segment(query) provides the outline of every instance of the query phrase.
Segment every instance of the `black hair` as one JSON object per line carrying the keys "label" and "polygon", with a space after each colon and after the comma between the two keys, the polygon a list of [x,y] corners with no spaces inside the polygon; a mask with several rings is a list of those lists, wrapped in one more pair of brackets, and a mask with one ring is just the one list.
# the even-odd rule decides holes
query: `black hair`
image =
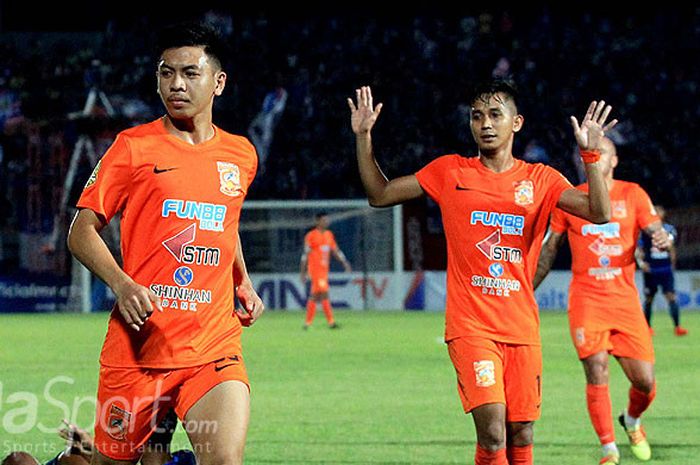
{"label": "black hair", "polygon": [[328,213],[326,211],[323,211],[316,213],[315,218],[316,220],[320,220],[322,217],[327,216],[328,216]]}
{"label": "black hair", "polygon": [[192,22],[185,22],[167,26],[160,30],[156,43],[156,54],[159,58],[166,49],[191,46],[203,47],[204,52],[214,61],[214,65],[224,70],[225,61],[228,55],[225,44],[220,35],[215,29],[205,24]]}
{"label": "black hair", "polygon": [[469,104],[473,105],[477,100],[490,97],[498,93],[504,94],[506,96],[513,102],[517,110],[519,102],[519,93],[516,84],[511,79],[492,79],[492,80],[480,82],[473,86],[468,97]]}

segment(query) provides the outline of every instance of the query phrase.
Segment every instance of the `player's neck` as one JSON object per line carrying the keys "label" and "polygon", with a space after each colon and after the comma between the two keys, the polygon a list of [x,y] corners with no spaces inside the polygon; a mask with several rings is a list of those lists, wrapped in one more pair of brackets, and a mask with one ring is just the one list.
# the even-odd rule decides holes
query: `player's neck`
{"label": "player's neck", "polygon": [[609,192],[612,188],[614,184],[615,180],[613,177],[612,172],[610,175],[605,178],[605,180],[608,191]]}
{"label": "player's neck", "polygon": [[507,171],[513,167],[515,160],[510,150],[503,149],[492,152],[485,152],[480,150],[479,157],[480,162],[487,168],[496,173],[501,173]]}
{"label": "player's neck", "polygon": [[175,119],[166,114],[163,119],[166,129],[172,134],[184,141],[193,145],[196,145],[207,141],[214,137],[215,131],[210,115],[198,115],[189,119]]}

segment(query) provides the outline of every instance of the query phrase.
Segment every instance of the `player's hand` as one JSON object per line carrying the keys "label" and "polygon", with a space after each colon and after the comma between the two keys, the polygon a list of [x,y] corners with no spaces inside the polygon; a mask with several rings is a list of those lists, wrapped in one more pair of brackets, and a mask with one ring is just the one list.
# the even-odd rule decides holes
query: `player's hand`
{"label": "player's hand", "polygon": [[379,103],[375,109],[373,102],[370,86],[364,86],[356,90],[356,105],[351,98],[347,99],[348,104],[351,111],[351,126],[353,131],[356,135],[360,135],[369,133],[374,125],[381,111],[383,104]]}
{"label": "player's hand", "polygon": [[605,123],[611,111],[612,107],[601,100],[600,102],[592,101],[580,125],[574,116],[570,117],[576,140],[580,150],[591,151],[599,150],[600,144],[605,132],[610,130],[617,124],[618,120],[614,119],[605,125]]}
{"label": "player's hand", "polygon": [[58,429],[58,435],[66,441],[66,450],[72,453],[77,453],[86,457],[89,459],[91,457],[93,449],[93,440],[89,433],[72,424],[65,419],[62,420],[63,425]]}
{"label": "player's hand", "polygon": [[672,236],[663,228],[659,228],[651,234],[652,246],[660,250],[667,250],[671,247],[673,240]]}
{"label": "player's hand", "polygon": [[642,272],[646,273],[650,272],[650,267],[648,262],[644,261],[643,261],[639,263],[639,267]]}
{"label": "player's hand", "polygon": [[236,295],[243,308],[236,308],[235,311],[243,326],[252,326],[262,314],[264,310],[264,304],[262,300],[258,295],[253,286],[249,278],[236,287]]}
{"label": "player's hand", "polygon": [[113,290],[117,299],[117,308],[127,324],[136,331],[140,331],[140,329],[146,322],[155,309],[163,311],[159,297],[154,292],[130,279],[129,279],[114,288]]}

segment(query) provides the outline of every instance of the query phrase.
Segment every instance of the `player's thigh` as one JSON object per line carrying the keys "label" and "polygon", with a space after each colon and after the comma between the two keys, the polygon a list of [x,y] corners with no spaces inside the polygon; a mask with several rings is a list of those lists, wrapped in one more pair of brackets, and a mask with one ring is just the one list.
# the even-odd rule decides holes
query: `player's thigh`
{"label": "player's thigh", "polygon": [[223,382],[215,386],[194,404],[187,412],[184,425],[197,457],[198,464],[205,465],[229,465],[242,463],[243,454],[250,412],[250,396],[248,386],[241,381],[232,380]]}
{"label": "player's thigh", "polygon": [[130,462],[138,459],[142,452],[142,447],[148,438],[171,406],[172,377],[166,370],[145,370],[138,368],[125,368],[101,367],[98,385],[94,448],[101,453],[101,456],[113,461],[123,461]]}
{"label": "player's thigh", "polygon": [[529,422],[537,420],[540,416],[542,393],[542,357],[541,346],[535,345],[507,345],[505,349],[504,364],[504,382],[507,411],[506,421],[511,422]]}
{"label": "player's thigh", "polygon": [[318,272],[310,275],[311,285],[311,293],[315,295],[323,294],[327,294],[329,290],[329,286],[328,275],[327,273]]}
{"label": "player's thigh", "polygon": [[579,359],[581,360],[603,351],[608,353],[612,348],[612,344],[610,340],[611,334],[609,327],[603,325],[586,317],[588,313],[583,307],[570,307],[569,314],[569,323],[570,335]]}
{"label": "player's thigh", "polygon": [[640,307],[637,311],[630,312],[629,318],[624,322],[620,324],[616,331],[611,333],[610,340],[612,348],[610,352],[617,358],[621,357],[644,361],[653,364],[655,359],[652,336]]}
{"label": "player's thigh", "polygon": [[643,289],[644,295],[648,298],[653,298],[657,291],[657,287],[658,285],[654,274],[650,273],[643,273]]}
{"label": "player's thigh", "polygon": [[669,273],[664,274],[660,282],[660,286],[662,291],[667,298],[668,299],[669,294],[673,294],[673,298],[675,298],[675,281],[673,273],[669,272]]}
{"label": "player's thigh", "polygon": [[506,400],[504,391],[502,345],[486,338],[474,337],[462,337],[448,341],[448,351],[457,375],[459,395],[465,412],[469,412],[482,405],[493,403],[505,404]]}

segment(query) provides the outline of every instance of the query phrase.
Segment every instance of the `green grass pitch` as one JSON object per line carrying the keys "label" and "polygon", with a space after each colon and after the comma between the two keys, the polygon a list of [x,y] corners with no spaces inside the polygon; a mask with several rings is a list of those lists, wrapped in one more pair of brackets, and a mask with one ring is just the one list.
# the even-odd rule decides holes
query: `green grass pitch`
{"label": "green grass pitch", "polygon": [[[330,331],[319,316],[310,332],[302,331],[302,313],[270,311],[253,327],[244,330],[244,353],[252,385],[251,419],[246,449],[246,464],[462,464],[472,462],[475,435],[470,417],[461,412],[453,369],[442,341],[443,313],[403,312],[336,312],[341,330]],[[92,423],[100,346],[106,329],[107,313],[87,315],[0,315],[0,452],[3,457],[12,449],[27,450],[46,461],[62,448],[61,440],[52,432],[67,415],[84,427]],[[681,465],[700,464],[700,377],[699,364],[700,312],[686,312],[682,320],[691,333],[683,338],[673,337],[669,317],[660,313],[655,316],[658,397],[643,419],[655,454],[651,463]],[[542,314],[542,334],[544,355],[543,414],[535,426],[535,463],[543,465],[598,464],[599,448],[585,409],[584,378],[570,341],[565,313]],[[618,365],[611,360],[611,390],[615,415],[624,408],[628,385]],[[628,451],[624,434],[618,426],[616,430],[624,464],[637,463]],[[187,437],[179,430],[175,438],[175,448],[187,447]]]}

